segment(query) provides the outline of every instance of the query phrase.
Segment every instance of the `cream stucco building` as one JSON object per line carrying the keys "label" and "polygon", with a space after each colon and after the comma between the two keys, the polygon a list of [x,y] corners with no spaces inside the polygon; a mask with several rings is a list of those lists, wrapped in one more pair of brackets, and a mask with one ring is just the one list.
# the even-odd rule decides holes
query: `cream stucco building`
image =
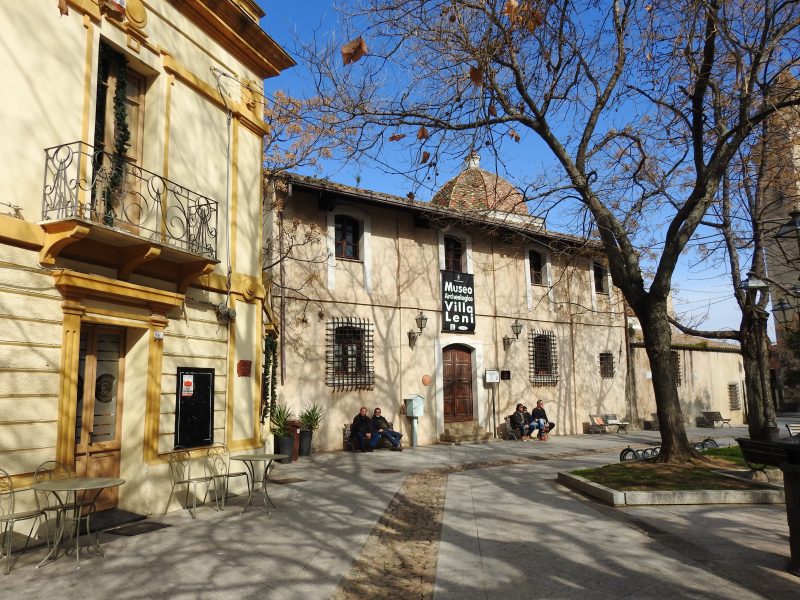
{"label": "cream stucco building", "polygon": [[[313,241],[298,247],[273,273],[273,308],[281,323],[279,400],[298,410],[315,401],[327,411],[316,445],[320,449],[342,448],[342,424],[350,422],[360,406],[379,407],[408,440],[411,420],[402,414],[405,398],[418,394],[424,398],[424,413],[418,423],[418,443],[428,444],[466,432],[480,438],[502,431],[503,418],[521,401],[531,409],[540,398],[560,434],[581,433],[590,413],[630,413],[626,398],[626,324],[621,295],[612,285],[599,244],[547,230],[543,220],[530,216],[522,197],[509,183],[480,168],[475,157],[427,203],[294,175],[276,182],[277,211],[274,232],[292,222],[294,237]],[[420,334],[416,322],[421,312],[428,320]],[[487,372],[498,371],[500,382],[487,382]],[[522,326],[518,340],[512,328],[515,322]]]}
{"label": "cream stucco building", "polygon": [[0,63],[5,80],[0,96],[0,170],[4,183],[0,198],[0,463],[23,488],[40,462],[57,459],[80,474],[120,476],[128,481],[101,503],[147,514],[163,511],[169,492],[166,456],[175,445],[193,446],[198,457],[212,441],[224,441],[235,452],[263,446],[260,423],[264,287],[261,281],[261,166],[264,125],[260,92],[263,80],[295,64],[258,24],[263,13],[252,0],[30,0],[0,3]]}

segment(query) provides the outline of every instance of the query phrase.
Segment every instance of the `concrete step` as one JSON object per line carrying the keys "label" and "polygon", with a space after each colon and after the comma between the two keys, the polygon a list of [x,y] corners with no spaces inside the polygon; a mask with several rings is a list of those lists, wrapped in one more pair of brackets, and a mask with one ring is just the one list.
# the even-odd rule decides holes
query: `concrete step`
{"label": "concrete step", "polygon": [[453,433],[462,433],[466,431],[470,432],[475,430],[476,428],[480,428],[479,424],[475,421],[466,421],[464,422],[452,422],[446,423],[444,429]]}
{"label": "concrete step", "polygon": [[489,432],[481,431],[475,432],[451,434],[444,433],[440,435],[440,441],[448,443],[455,443],[475,441],[482,441],[490,439],[491,435]]}

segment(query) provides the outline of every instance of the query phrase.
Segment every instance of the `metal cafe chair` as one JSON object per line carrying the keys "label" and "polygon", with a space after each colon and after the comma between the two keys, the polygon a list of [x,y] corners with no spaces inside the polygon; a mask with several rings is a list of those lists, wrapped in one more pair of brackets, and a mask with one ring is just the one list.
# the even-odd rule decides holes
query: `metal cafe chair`
{"label": "metal cafe chair", "polygon": [[[56,518],[53,523],[54,531],[50,530],[50,522],[48,521],[46,528],[47,543],[50,547],[52,533],[52,543],[57,543],[60,537],[58,533],[65,526],[64,522],[70,510],[74,516],[74,527],[70,528],[69,541],[74,536],[82,521],[88,524],[89,518],[89,513],[83,511],[91,506],[90,504],[78,499],[76,495],[71,502],[61,502],[54,492],[35,490],[37,507],[44,512],[46,517],[50,514],[55,514]],[[34,484],[46,481],[73,477],[74,473],[69,470],[61,463],[54,460],[44,462],[38,466],[34,474]]]}
{"label": "metal cafe chair", "polygon": [[[228,447],[223,443],[219,442],[215,442],[208,450],[205,463],[206,475],[210,477],[214,483],[215,499],[217,506],[219,510],[224,510],[225,502],[227,498],[229,480],[241,476],[247,477],[247,473],[243,471],[234,472],[230,472],[230,453]],[[221,502],[219,486],[222,486]]]}
{"label": "metal cafe chair", "polygon": [[7,471],[0,469],[0,538],[4,542],[0,547],[0,551],[6,555],[5,575],[9,575],[11,564],[12,540],[14,532],[14,526],[17,521],[32,520],[31,527],[27,537],[25,545],[26,549],[40,516],[47,520],[47,514],[42,509],[15,512],[15,493],[12,479]]}
{"label": "metal cafe chair", "polygon": [[[170,494],[165,509],[165,515],[169,508],[170,502],[175,492],[175,488],[182,485],[186,485],[186,494],[184,503],[184,507],[188,509],[193,520],[195,516],[197,494],[197,485],[202,483],[206,484],[206,491],[203,499],[203,503],[208,493],[209,484],[214,480],[210,475],[198,476],[191,476],[191,459],[189,451],[185,448],[176,446],[170,455],[169,460],[169,469],[171,484]],[[192,494],[192,504],[189,509],[189,497],[190,491]],[[216,489],[215,491],[215,503],[216,501]]]}

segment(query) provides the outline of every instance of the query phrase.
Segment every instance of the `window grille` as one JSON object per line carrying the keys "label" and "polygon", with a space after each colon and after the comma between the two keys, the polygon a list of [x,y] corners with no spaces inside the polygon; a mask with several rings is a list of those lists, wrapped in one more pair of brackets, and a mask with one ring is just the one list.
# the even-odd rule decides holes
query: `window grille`
{"label": "window grille", "polygon": [[608,292],[607,269],[602,265],[598,263],[593,263],[594,281],[594,292],[600,294],[607,294]]}
{"label": "window grille", "polygon": [[373,388],[374,380],[374,329],[372,324],[364,319],[350,317],[335,318],[327,323],[327,330],[326,385],[337,390],[368,390]]}
{"label": "window grille", "polygon": [[599,369],[601,378],[614,378],[614,357],[612,352],[601,352],[599,355]]}
{"label": "window grille", "polygon": [[729,409],[732,410],[741,410],[741,404],[739,388],[739,383],[728,383]]}
{"label": "window grille", "polygon": [[680,356],[677,351],[670,351],[670,361],[674,380],[677,387],[680,387],[682,382],[682,377]]}
{"label": "window grille", "polygon": [[344,215],[337,215],[335,218],[335,257],[340,258],[359,260],[360,225],[359,222],[354,218]]}
{"label": "window grille", "polygon": [[558,382],[558,360],[555,336],[553,332],[539,330],[531,332],[528,339],[529,355],[529,379],[535,386],[555,386]]}
{"label": "window grille", "polygon": [[449,236],[444,236],[444,242],[445,264],[444,266],[445,270],[455,272],[463,272],[462,264],[463,266],[463,244],[461,240],[457,238]]}
{"label": "window grille", "polygon": [[543,285],[543,263],[544,263],[542,254],[532,249],[529,253],[530,274],[531,284],[534,285]]}

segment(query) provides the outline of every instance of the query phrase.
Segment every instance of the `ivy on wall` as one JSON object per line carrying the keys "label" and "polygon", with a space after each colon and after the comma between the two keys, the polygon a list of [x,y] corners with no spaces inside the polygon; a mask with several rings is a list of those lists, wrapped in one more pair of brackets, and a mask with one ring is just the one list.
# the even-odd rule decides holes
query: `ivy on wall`
{"label": "ivy on wall", "polygon": [[124,55],[115,53],[117,57],[116,64],[116,82],[113,100],[114,144],[111,160],[111,171],[108,186],[105,197],[105,210],[104,223],[109,226],[113,225],[116,214],[114,208],[114,199],[119,197],[124,184],[125,164],[125,159],[131,135],[128,123],[126,106],[127,92],[127,60]]}
{"label": "ivy on wall", "polygon": [[278,355],[277,351],[278,345],[277,338],[268,335],[265,339],[265,358],[264,379],[262,386],[261,425],[263,425],[268,419],[272,410],[277,403],[277,377]]}

